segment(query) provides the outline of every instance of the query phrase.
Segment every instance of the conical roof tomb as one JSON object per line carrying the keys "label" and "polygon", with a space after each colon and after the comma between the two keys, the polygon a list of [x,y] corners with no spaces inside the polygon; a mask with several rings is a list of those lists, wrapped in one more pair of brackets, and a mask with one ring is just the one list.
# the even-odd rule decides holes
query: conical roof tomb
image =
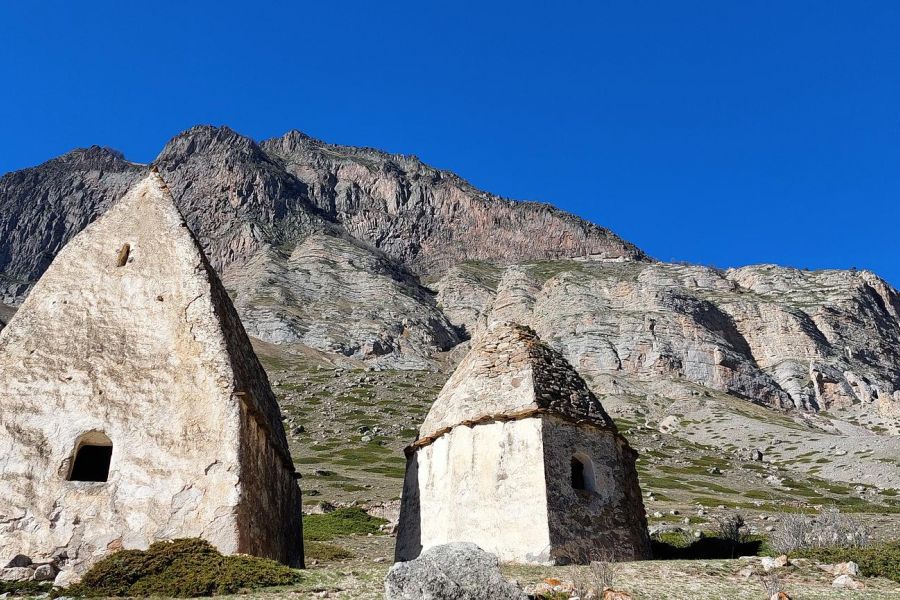
{"label": "conical roof tomb", "polygon": [[144,548],[158,539],[203,537],[224,553],[250,553],[298,566],[302,564],[300,493],[274,393],[226,292],[183,219],[161,177],[152,171],[103,215],[76,236],[59,253],[0,336],[0,562],[22,553],[35,561],[55,559],[70,581],[103,555],[118,548]]}
{"label": "conical roof tomb", "polygon": [[542,342],[532,329],[513,323],[496,323],[478,339],[440,392],[420,429],[418,438],[407,450],[407,462],[396,551],[397,560],[410,560],[429,547],[451,542],[472,542],[505,560],[530,563],[582,563],[614,557],[620,560],[647,558],[650,552],[646,518],[635,467],[636,455],[584,381],[560,353]]}

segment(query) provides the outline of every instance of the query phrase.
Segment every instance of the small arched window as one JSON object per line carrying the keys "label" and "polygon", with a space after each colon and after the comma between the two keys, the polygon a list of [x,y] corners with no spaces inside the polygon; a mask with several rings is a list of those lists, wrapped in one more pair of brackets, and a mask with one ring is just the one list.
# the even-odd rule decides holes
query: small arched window
{"label": "small arched window", "polygon": [[91,431],[81,436],[76,442],[68,479],[70,481],[95,482],[104,482],[108,479],[113,447],[111,440],[104,434],[98,431]]}
{"label": "small arched window", "polygon": [[571,484],[573,489],[590,492],[596,492],[596,480],[592,462],[586,454],[582,453],[577,453],[572,456],[570,463],[571,475]]}

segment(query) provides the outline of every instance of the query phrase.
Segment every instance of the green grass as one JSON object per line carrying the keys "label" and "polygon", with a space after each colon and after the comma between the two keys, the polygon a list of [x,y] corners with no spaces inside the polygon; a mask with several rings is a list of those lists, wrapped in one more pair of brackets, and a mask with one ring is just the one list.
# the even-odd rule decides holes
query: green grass
{"label": "green grass", "polygon": [[193,597],[235,593],[246,589],[299,584],[303,578],[300,572],[271,560],[243,555],[223,556],[207,541],[192,538],[153,543],[148,550],[125,550],[114,553],[95,564],[85,575],[80,583],[56,592],[57,595],[84,597],[146,597],[150,596]]}
{"label": "green grass", "polygon": [[361,509],[351,507],[349,508],[341,508],[329,513],[306,515],[303,518],[304,539],[314,541],[329,541],[339,537],[371,533],[375,534],[379,533],[379,527],[387,521],[383,519],[373,517]]}

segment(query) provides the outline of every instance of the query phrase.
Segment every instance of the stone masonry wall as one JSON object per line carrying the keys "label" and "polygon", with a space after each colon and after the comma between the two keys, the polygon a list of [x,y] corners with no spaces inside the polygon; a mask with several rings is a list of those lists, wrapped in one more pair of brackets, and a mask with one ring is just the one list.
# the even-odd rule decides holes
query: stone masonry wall
{"label": "stone masonry wall", "polygon": [[[586,425],[579,426],[552,416],[544,416],[542,428],[549,524],[553,558],[559,562],[586,563],[597,560],[631,560],[651,557],[645,511],[641,497],[635,465],[636,454],[622,437],[610,431]],[[596,485],[595,491],[573,489],[571,478],[571,460],[575,455],[589,458],[593,468]]]}

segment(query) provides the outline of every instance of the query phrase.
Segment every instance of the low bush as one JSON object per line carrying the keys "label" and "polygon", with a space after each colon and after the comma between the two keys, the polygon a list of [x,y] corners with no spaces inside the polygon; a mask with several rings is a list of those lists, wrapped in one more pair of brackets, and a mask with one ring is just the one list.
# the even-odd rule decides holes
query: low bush
{"label": "low bush", "polygon": [[379,533],[381,525],[388,521],[370,515],[360,508],[352,507],[348,508],[340,508],[329,513],[305,515],[303,519],[303,532],[305,540],[318,541],[329,541],[339,537],[360,534]]}
{"label": "low bush", "polygon": [[307,561],[316,560],[326,562],[343,560],[354,557],[353,553],[343,547],[336,545],[322,542],[310,541],[304,542],[304,553]]}
{"label": "low bush", "polygon": [[873,577],[883,577],[900,583],[900,541],[894,541],[886,543],[875,544],[864,547],[831,547],[809,548],[791,553],[791,558],[808,558],[819,562],[832,564],[842,562],[852,561],[858,563],[862,576]]}
{"label": "low bush", "polygon": [[36,596],[49,591],[53,585],[49,582],[39,582],[30,580],[28,581],[0,581],[0,595],[4,595],[8,594],[12,596]]}
{"label": "low bush", "polygon": [[731,513],[715,518],[717,529],[717,537],[730,542],[734,545],[738,545],[744,541],[744,529],[746,524],[743,516],[737,513]]}
{"label": "low bush", "polygon": [[800,514],[781,514],[778,524],[770,537],[771,547],[778,553],[786,554],[801,550],[819,548],[850,548],[867,546],[869,539],[868,530],[860,521],[835,509],[825,509],[816,517]]}
{"label": "low bush", "polygon": [[90,597],[145,597],[149,596],[194,597],[233,593],[244,589],[297,584],[303,576],[297,571],[271,560],[243,555],[223,556],[207,541],[192,538],[153,543],[146,551],[134,550],[119,551],[98,562],[86,573],[81,582],[57,593],[57,595]]}

